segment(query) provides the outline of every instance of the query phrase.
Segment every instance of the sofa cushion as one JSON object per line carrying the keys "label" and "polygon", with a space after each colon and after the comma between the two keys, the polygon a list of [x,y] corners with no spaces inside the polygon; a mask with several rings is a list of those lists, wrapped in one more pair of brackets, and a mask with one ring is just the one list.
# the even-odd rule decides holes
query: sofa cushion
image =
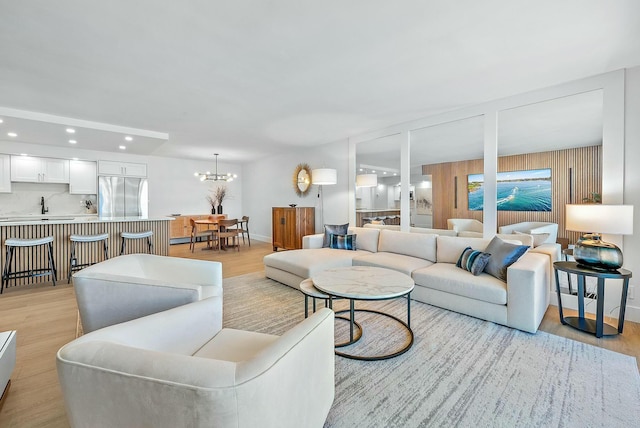
{"label": "sofa cushion", "polygon": [[360,255],[353,258],[353,266],[370,266],[386,268],[398,271],[410,275],[414,270],[429,266],[434,263],[425,259],[387,252],[379,252],[372,254]]}
{"label": "sofa cushion", "polygon": [[436,259],[438,263],[447,263],[456,264],[460,255],[465,248],[470,247],[475,250],[483,251],[490,241],[482,238],[467,238],[443,236],[437,236],[437,257]]}
{"label": "sofa cushion", "polygon": [[533,248],[534,243],[534,239],[532,235],[528,234],[503,234],[499,233],[494,236],[500,237],[504,241],[513,243],[517,245],[526,245]]}
{"label": "sofa cushion", "polygon": [[330,234],[344,235],[348,233],[348,223],[341,225],[332,225],[324,224],[324,231],[323,248],[330,247]]}
{"label": "sofa cushion", "polygon": [[485,268],[485,272],[505,282],[507,279],[507,268],[516,261],[527,251],[529,247],[525,245],[517,245],[507,242],[496,236],[494,237],[484,251],[492,255],[491,256]]}
{"label": "sofa cushion", "polygon": [[537,247],[545,243],[551,234],[547,233],[526,233],[515,230],[514,230],[513,234],[518,235],[527,235],[532,237],[533,238],[533,242],[532,247]]}
{"label": "sofa cushion", "polygon": [[471,273],[476,276],[483,272],[485,267],[488,262],[491,255],[478,250],[474,250],[470,247],[467,247],[462,253],[456,264],[456,266],[465,270]]}
{"label": "sofa cushion", "polygon": [[495,304],[506,305],[507,301],[507,284],[486,273],[482,273],[477,276],[473,276],[470,272],[457,268],[455,264],[445,263],[437,263],[431,266],[419,269],[413,272],[412,276],[417,286],[421,286],[466,297],[473,299]]}
{"label": "sofa cushion", "polygon": [[347,230],[349,234],[357,234],[358,236],[356,246],[356,250],[364,250],[370,252],[378,252],[378,246],[379,236],[380,230],[376,229],[367,228],[361,227],[351,227]]}
{"label": "sofa cushion", "polygon": [[334,249],[351,250],[356,250],[356,240],[357,234],[340,235],[330,234],[330,248]]}
{"label": "sofa cushion", "polygon": [[308,278],[319,272],[330,268],[351,266],[353,257],[370,253],[362,250],[350,251],[344,251],[327,248],[319,248],[317,249],[310,249],[292,250],[273,253],[264,257],[264,265],[288,272],[302,278]]}
{"label": "sofa cushion", "polygon": [[437,235],[431,234],[418,234],[406,232],[401,232],[386,230],[381,230],[379,240],[378,251],[405,255],[420,258],[434,262],[436,261],[436,239]]}

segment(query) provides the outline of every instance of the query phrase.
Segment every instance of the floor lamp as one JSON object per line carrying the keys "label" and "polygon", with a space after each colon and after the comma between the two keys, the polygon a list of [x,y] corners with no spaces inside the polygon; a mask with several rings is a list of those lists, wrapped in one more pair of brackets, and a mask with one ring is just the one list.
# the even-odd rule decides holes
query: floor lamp
{"label": "floor lamp", "polygon": [[318,196],[320,199],[321,221],[322,227],[324,227],[324,219],[323,200],[322,185],[335,185],[337,182],[337,170],[333,169],[325,168],[321,168],[312,170],[311,175],[312,184],[318,185]]}

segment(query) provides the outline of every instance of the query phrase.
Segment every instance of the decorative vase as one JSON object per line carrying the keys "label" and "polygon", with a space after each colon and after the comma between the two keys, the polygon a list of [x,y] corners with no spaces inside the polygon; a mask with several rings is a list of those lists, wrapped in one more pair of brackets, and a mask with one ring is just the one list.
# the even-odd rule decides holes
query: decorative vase
{"label": "decorative vase", "polygon": [[221,214],[223,213],[223,209],[222,205],[218,205],[217,208],[217,214]]}
{"label": "decorative vase", "polygon": [[214,206],[212,206],[211,211],[212,216],[214,214],[216,214],[216,211]]}
{"label": "decorative vase", "polygon": [[616,245],[602,241],[599,234],[586,234],[579,239],[574,248],[573,255],[578,264],[594,269],[601,270],[618,270],[623,264],[623,256],[621,251]]}

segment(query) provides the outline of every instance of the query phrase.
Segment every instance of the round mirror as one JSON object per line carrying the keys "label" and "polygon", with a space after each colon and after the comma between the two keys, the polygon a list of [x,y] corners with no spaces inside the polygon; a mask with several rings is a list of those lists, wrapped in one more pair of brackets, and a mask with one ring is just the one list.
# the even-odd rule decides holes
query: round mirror
{"label": "round mirror", "polygon": [[295,191],[298,196],[305,196],[309,192],[311,185],[311,171],[309,165],[305,163],[300,163],[297,167],[293,175],[293,186]]}

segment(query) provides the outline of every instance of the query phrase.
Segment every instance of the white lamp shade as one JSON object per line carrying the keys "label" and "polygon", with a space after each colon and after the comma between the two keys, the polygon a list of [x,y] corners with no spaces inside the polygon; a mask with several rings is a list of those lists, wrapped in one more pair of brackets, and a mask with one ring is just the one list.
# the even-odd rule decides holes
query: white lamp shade
{"label": "white lamp shade", "polygon": [[334,169],[324,168],[319,169],[315,169],[311,171],[312,184],[319,185],[335,185],[337,182],[337,171]]}
{"label": "white lamp shade", "polygon": [[377,175],[375,174],[361,174],[356,176],[356,187],[373,187],[377,186]]}
{"label": "white lamp shade", "polygon": [[580,205],[566,205],[566,230],[588,233],[611,234],[629,235],[633,234],[633,206],[629,205],[578,204]]}

